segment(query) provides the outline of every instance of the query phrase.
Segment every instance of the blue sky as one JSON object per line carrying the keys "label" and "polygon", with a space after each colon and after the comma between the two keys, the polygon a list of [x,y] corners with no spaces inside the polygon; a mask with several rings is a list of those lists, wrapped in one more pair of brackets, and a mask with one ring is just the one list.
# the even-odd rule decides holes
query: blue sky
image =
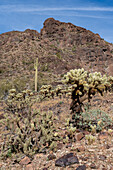
{"label": "blue sky", "polygon": [[75,25],[83,27],[95,33],[99,33],[99,35],[107,41],[113,43],[113,0],[0,0],[0,34],[6,32],[16,30],[23,31],[28,28],[37,30],[39,33],[42,26],[43,28],[43,23],[47,18],[52,17],[58,20],[65,22],[70,22],[74,24]]}

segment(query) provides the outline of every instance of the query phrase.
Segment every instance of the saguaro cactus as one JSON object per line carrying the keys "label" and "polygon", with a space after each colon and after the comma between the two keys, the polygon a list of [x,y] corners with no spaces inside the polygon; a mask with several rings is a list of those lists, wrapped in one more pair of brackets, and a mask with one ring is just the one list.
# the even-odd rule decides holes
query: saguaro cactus
{"label": "saguaro cactus", "polygon": [[38,59],[37,57],[35,64],[34,62],[35,75],[35,92],[37,92],[37,87],[38,75]]}

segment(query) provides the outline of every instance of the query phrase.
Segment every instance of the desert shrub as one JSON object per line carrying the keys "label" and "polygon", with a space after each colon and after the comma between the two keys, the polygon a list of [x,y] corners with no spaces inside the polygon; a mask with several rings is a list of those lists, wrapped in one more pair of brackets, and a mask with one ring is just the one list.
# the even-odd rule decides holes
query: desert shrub
{"label": "desert shrub", "polygon": [[10,89],[15,88],[17,88],[15,89],[19,92],[25,89],[26,85],[26,84],[30,84],[29,85],[32,89],[33,85],[31,82],[30,83],[26,77],[21,78],[19,77],[17,78],[13,79],[15,80],[8,79],[10,80],[4,80],[0,81],[0,98],[7,98],[8,93]]}
{"label": "desert shrub", "polygon": [[4,73],[4,71],[1,67],[0,72],[0,74]]}
{"label": "desert shrub", "polygon": [[62,57],[59,51],[58,53],[57,51],[56,55],[61,61]]}
{"label": "desert shrub", "polygon": [[113,125],[113,121],[107,113],[99,109],[94,109],[96,110],[89,108],[91,109],[86,108],[84,112],[81,112],[81,114],[73,114],[73,120],[72,118],[73,125],[80,129],[85,129],[89,131],[92,131],[92,133],[102,131],[103,129],[107,129],[111,127]]}
{"label": "desert shrub", "polygon": [[72,49],[73,52],[77,51],[76,50],[76,46],[73,46]]}
{"label": "desert shrub", "polygon": [[7,97],[7,96],[9,89],[13,88],[12,87],[12,85],[10,81],[6,80],[2,80],[1,82],[0,80],[0,98]]}
{"label": "desert shrub", "polygon": [[15,89],[11,89],[7,100],[6,103],[6,109],[7,113],[4,114],[4,118],[1,122],[6,130],[6,131],[3,135],[3,142],[1,145],[1,158],[13,157],[17,155],[18,154],[22,155],[20,154],[26,155],[32,158],[35,153],[41,152],[45,152],[49,149],[55,150],[56,145],[56,141],[61,139],[60,138],[58,132],[56,132],[56,129],[54,123],[54,118],[52,112],[45,113],[35,110],[31,109],[34,102],[34,97],[33,93],[29,90],[22,91],[21,93],[17,93]]}
{"label": "desert shrub", "polygon": [[[21,77],[23,78],[17,77],[19,78],[14,79],[12,83],[13,87],[15,87],[18,92],[20,92],[25,89],[27,82],[28,84],[28,79],[25,77]],[[30,83],[29,82],[29,84],[30,84]]]}
{"label": "desert shrub", "polygon": [[45,72],[49,70],[49,66],[47,62],[45,65],[42,65],[41,70]]}

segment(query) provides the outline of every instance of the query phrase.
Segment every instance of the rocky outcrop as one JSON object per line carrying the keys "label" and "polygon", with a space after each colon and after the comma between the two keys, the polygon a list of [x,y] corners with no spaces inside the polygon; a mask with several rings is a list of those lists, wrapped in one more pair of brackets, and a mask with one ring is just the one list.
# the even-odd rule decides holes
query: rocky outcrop
{"label": "rocky outcrop", "polygon": [[91,69],[103,72],[103,73],[107,72],[107,68],[108,68],[110,63],[113,62],[113,54],[112,56],[113,49],[113,45],[110,44],[103,40],[99,35],[100,34],[95,34],[92,32],[81,27],[76,26],[70,23],[59,22],[52,18],[49,18],[44,22],[44,26],[42,30],[41,31],[41,36],[44,40],[44,38],[51,39],[51,41],[58,41],[60,48],[64,49],[64,48],[71,52],[68,54],[69,58],[73,59],[74,60],[78,60],[79,65],[82,66],[86,67],[86,69]]}
{"label": "rocky outcrop", "polygon": [[65,73],[71,69],[84,67],[86,70],[97,71],[101,71],[102,73],[113,74],[112,70],[113,56],[113,45],[105,41],[99,35],[92,32],[81,27],[76,26],[70,23],[66,23],[58,21],[53,18],[49,18],[44,22],[44,26],[39,34],[37,31],[28,29],[23,32],[15,31],[5,33],[0,35],[0,79],[8,78],[12,76],[12,77],[23,76],[32,77],[34,71],[33,67],[34,61],[38,56],[40,62],[39,71],[49,73],[56,75]]}

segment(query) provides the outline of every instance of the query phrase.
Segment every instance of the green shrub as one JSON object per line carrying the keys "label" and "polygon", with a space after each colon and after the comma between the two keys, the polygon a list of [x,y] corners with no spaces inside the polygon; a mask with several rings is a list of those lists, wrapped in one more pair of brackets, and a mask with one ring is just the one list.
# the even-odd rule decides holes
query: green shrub
{"label": "green shrub", "polygon": [[2,80],[1,82],[0,80],[0,98],[2,98],[2,97],[7,95],[10,88],[11,90],[12,86],[12,83],[10,81],[6,80]]}
{"label": "green shrub", "polygon": [[76,50],[76,46],[73,46],[72,51],[75,52]]}
{"label": "green shrub", "polygon": [[2,69],[0,69],[0,74],[4,73],[4,70]]}
{"label": "green shrub", "polygon": [[49,70],[49,66],[47,62],[46,64],[41,67],[41,70],[45,72]]}
{"label": "green shrub", "polygon": [[56,55],[61,61],[62,57],[59,51],[58,53],[57,51]]}
{"label": "green shrub", "polygon": [[73,114],[73,119],[74,125],[78,128],[82,129],[86,129],[92,132],[92,133],[101,131],[101,130],[110,128],[113,124],[113,122],[109,115],[105,112],[99,109],[91,110],[93,109],[86,109],[85,112],[81,112],[81,114],[75,114],[75,117]]}

